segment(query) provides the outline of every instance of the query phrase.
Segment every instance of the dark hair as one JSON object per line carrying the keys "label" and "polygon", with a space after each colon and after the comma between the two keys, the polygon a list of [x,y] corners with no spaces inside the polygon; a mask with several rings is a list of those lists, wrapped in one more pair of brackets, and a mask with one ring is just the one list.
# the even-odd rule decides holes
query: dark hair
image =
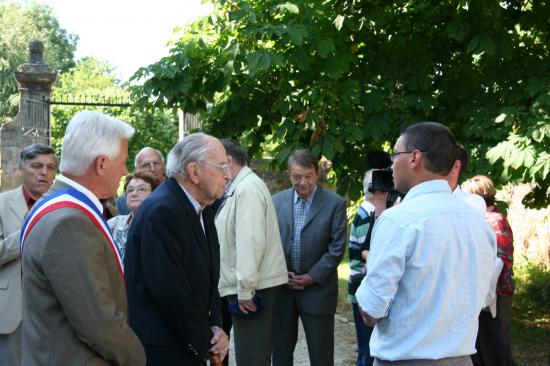
{"label": "dark hair", "polygon": [[448,175],[453,167],[457,157],[457,143],[451,131],[445,126],[436,122],[421,122],[410,126],[401,134],[404,138],[405,147],[407,151],[411,151],[415,149],[422,151],[426,159],[426,169],[433,173],[444,176]]}
{"label": "dark hair", "polygon": [[319,165],[318,161],[314,155],[310,151],[306,149],[301,149],[293,152],[289,157],[287,165],[289,169],[291,164],[296,164],[302,167],[309,167],[313,166],[316,172],[320,171],[319,170]]}
{"label": "dark hair", "polygon": [[156,178],[153,174],[147,170],[137,170],[132,174],[128,174],[125,179],[124,190],[125,191],[130,181],[135,178],[137,179],[141,179],[150,185],[151,189],[151,191],[153,191],[161,184],[160,180]]}
{"label": "dark hair", "polygon": [[57,157],[54,150],[50,146],[43,144],[33,144],[28,146],[27,146],[21,150],[20,154],[19,163],[19,168],[23,168],[26,162],[35,158],[40,155],[53,155],[55,159],[56,165],[57,167],[58,163]]}
{"label": "dark hair", "polygon": [[469,162],[468,154],[463,145],[461,144],[457,144],[457,155],[456,160],[460,160],[461,164],[461,165],[458,178],[460,181],[460,179],[463,175],[463,173],[467,170]]}
{"label": "dark hair", "polygon": [[240,144],[232,139],[226,138],[228,139],[221,139],[220,141],[226,150],[226,154],[232,157],[232,159],[236,161],[240,166],[244,166],[248,164],[248,160],[246,155],[242,150]]}

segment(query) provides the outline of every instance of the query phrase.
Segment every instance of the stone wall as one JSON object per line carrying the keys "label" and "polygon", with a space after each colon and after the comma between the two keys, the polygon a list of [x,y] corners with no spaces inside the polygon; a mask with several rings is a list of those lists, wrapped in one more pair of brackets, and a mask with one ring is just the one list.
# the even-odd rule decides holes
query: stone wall
{"label": "stone wall", "polygon": [[36,143],[50,144],[50,118],[48,101],[51,93],[52,85],[56,78],[56,74],[50,71],[48,66],[43,63],[43,44],[39,41],[32,41],[29,46],[30,55],[29,62],[21,66],[19,70],[15,72],[15,76],[20,85],[20,106],[18,114],[14,120],[0,126],[0,190],[5,191],[16,187],[22,183],[18,168],[19,153],[23,147]]}

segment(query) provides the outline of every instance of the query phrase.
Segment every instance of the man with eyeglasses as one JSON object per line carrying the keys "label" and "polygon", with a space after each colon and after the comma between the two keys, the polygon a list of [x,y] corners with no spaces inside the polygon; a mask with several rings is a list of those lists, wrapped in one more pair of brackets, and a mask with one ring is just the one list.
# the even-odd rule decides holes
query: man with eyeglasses
{"label": "man with eyeglasses", "polygon": [[278,193],[273,196],[288,272],[288,283],[282,287],[277,300],[273,344],[273,366],[293,366],[293,354],[297,340],[298,330],[298,318],[300,318],[304,328],[307,341],[310,365],[329,366],[334,365],[334,318],[338,294],[338,281],[337,268],[342,258],[346,241],[346,220],[344,199],[335,193],[318,185],[320,175],[318,161],[309,150],[297,150],[288,158],[288,168],[291,182],[293,187]]}
{"label": "man with eyeglasses", "polygon": [[461,366],[472,365],[470,355],[476,352],[475,347],[479,313],[485,304],[485,296],[489,287],[496,251],[495,236],[475,209],[454,195],[446,179],[457,158],[457,144],[450,130],[439,123],[425,122],[409,126],[395,142],[392,167],[395,189],[406,195],[401,204],[384,211],[377,220],[372,234],[371,249],[368,259],[368,271],[356,294],[365,324],[375,326],[370,343],[371,355],[376,358],[374,365],[454,365]]}
{"label": "man with eyeglasses", "polygon": [[[160,150],[149,147],[144,147],[135,155],[134,166],[136,171],[141,170],[149,171],[159,182],[163,182],[166,178],[165,173],[165,165],[164,158]],[[116,201],[116,207],[119,215],[129,215],[131,210],[127,206],[125,194],[121,194]]]}
{"label": "man with eyeglasses", "polygon": [[148,366],[163,365],[203,365],[209,354],[223,360],[228,350],[228,338],[221,328],[220,301],[218,290],[219,268],[219,245],[214,219],[214,211],[209,205],[223,196],[226,184],[231,177],[226,153],[222,144],[214,137],[201,133],[188,136],[174,146],[167,158],[167,178],[139,207],[129,231],[125,259],[125,271],[130,313],[129,323],[144,345]]}

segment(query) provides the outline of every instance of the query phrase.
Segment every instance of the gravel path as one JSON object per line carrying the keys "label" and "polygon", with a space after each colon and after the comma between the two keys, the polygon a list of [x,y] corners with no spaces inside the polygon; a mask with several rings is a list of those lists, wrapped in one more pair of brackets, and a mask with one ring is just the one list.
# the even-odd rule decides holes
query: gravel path
{"label": "gravel path", "polygon": [[[353,323],[349,321],[343,316],[337,314],[335,321],[335,345],[334,366],[354,366],[356,357],[355,331]],[[294,354],[294,366],[310,366],[305,337],[303,329],[300,323],[300,326],[298,340]],[[233,340],[231,341],[230,350],[230,355],[229,366],[236,366],[234,356]]]}

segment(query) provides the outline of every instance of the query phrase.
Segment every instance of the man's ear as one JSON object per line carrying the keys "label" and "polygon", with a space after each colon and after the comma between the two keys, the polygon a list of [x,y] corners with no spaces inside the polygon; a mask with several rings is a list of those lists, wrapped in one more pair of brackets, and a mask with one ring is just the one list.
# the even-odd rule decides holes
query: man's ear
{"label": "man's ear", "polygon": [[94,169],[97,175],[104,175],[105,173],[106,165],[108,158],[104,155],[99,155],[94,161]]}
{"label": "man's ear", "polygon": [[192,183],[197,184],[198,184],[200,180],[199,175],[199,171],[200,167],[199,167],[198,163],[194,162],[187,164],[186,170],[188,178],[190,179]]}
{"label": "man's ear", "polygon": [[424,158],[421,152],[417,150],[414,150],[411,155],[410,162],[411,165],[415,168],[419,166],[423,158]]}

